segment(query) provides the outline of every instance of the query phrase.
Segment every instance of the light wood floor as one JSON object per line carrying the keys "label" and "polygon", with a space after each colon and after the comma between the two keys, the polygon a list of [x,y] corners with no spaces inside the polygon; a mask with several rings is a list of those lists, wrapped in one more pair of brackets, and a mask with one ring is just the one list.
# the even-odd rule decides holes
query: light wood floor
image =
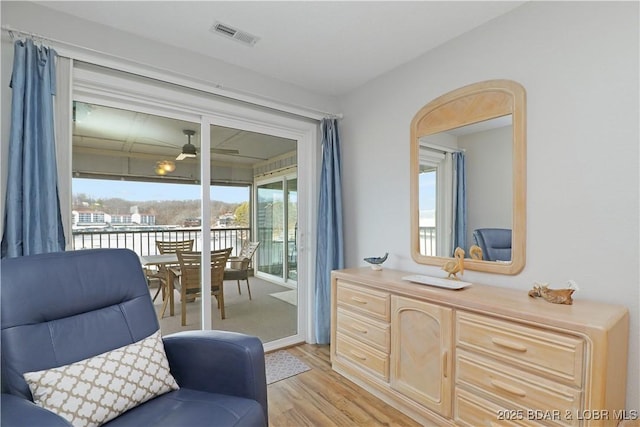
{"label": "light wood floor", "polygon": [[315,427],[334,426],[394,426],[419,427],[420,425],[345,378],[331,370],[330,361],[330,347],[326,345],[315,345],[303,344],[286,350],[303,361],[312,368],[311,370],[274,383],[268,386],[269,421],[270,427],[300,427],[311,426]]}

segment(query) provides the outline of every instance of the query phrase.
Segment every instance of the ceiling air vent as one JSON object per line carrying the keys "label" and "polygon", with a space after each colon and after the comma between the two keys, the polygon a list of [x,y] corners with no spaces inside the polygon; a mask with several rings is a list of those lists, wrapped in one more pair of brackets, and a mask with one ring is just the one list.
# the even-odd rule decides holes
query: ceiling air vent
{"label": "ceiling air vent", "polygon": [[234,28],[231,26],[216,21],[210,29],[210,31],[214,33],[237,41],[247,45],[252,46],[256,44],[259,39],[259,37],[250,34],[244,31]]}

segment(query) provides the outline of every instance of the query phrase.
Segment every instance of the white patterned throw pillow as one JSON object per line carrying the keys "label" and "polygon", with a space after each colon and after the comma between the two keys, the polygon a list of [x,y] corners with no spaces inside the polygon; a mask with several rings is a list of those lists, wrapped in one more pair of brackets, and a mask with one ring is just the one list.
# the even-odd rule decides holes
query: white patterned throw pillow
{"label": "white patterned throw pillow", "polygon": [[57,414],[71,422],[75,427],[86,426],[98,426],[114,418],[128,410],[154,397],[179,388],[170,372],[160,333],[158,331],[148,337],[135,343],[68,365],[41,371],[25,373],[24,378],[28,384],[36,404]]}

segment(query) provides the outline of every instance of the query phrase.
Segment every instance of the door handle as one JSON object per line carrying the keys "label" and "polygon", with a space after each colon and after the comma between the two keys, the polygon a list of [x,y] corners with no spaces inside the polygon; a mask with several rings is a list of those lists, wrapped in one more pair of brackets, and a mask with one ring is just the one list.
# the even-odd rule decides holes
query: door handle
{"label": "door handle", "polygon": [[445,350],[442,355],[442,360],[443,374],[444,378],[447,378],[448,376],[448,371],[447,373],[448,367],[448,351]]}

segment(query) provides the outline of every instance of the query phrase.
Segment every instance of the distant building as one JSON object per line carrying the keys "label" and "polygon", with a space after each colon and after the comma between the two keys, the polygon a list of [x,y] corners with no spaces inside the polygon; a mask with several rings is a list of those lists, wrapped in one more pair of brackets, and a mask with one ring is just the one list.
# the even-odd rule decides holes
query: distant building
{"label": "distant building", "polygon": [[200,227],[202,223],[202,220],[199,218],[188,218],[184,220],[183,225],[185,227]]}
{"label": "distant building", "polygon": [[73,226],[93,226],[106,225],[111,222],[111,216],[103,212],[97,211],[90,211],[72,211]]}
{"label": "distant building", "polygon": [[156,220],[155,215],[141,214],[133,214],[132,216],[132,220],[137,223],[143,225],[154,225],[156,224]]}
{"label": "distant building", "polygon": [[73,210],[72,215],[73,227],[90,227],[114,225],[124,226],[129,225],[155,225],[155,215],[141,214],[137,213],[129,214],[110,214],[99,211],[81,210],[83,211]]}
{"label": "distant building", "polygon": [[131,224],[132,222],[132,215],[121,215],[117,214],[115,215],[111,215],[111,224]]}
{"label": "distant building", "polygon": [[235,224],[235,217],[232,213],[227,213],[220,216],[219,217],[217,222],[217,226],[221,228],[232,226]]}

